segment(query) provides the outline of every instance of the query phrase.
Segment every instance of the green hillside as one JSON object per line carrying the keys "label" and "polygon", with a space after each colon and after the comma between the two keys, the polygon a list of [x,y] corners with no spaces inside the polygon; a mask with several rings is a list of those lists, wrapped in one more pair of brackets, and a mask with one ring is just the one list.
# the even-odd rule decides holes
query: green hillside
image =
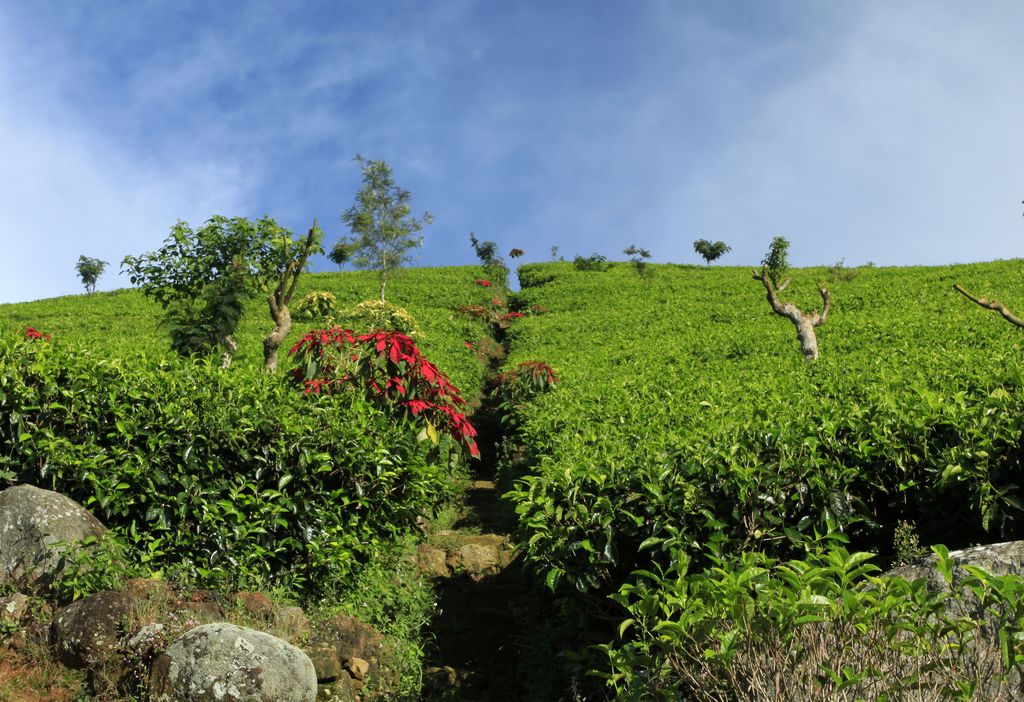
{"label": "green hillside", "polygon": [[[133,288],[113,292],[61,297],[31,302],[0,305],[0,335],[19,334],[26,325],[36,327],[52,335],[59,343],[115,356],[141,352],[151,356],[168,354],[170,345],[168,333],[160,324],[162,308]],[[471,283],[480,273],[475,267],[409,269],[398,271],[388,295],[388,301],[407,309],[426,334],[422,345],[425,353],[450,375],[458,386],[474,389],[481,385],[481,369],[464,347],[463,341],[478,338],[484,331],[480,325],[452,312],[453,307],[479,303],[479,290]],[[341,273],[311,273],[301,276],[294,302],[315,289],[335,294],[339,311],[379,296],[379,284],[376,274],[370,271],[353,271]],[[264,300],[249,300],[238,336],[238,348],[234,363],[252,368],[263,363],[261,340],[273,326]],[[317,323],[295,319],[291,334],[283,346],[285,350]]]}
{"label": "green hillside", "polygon": [[[725,651],[723,641],[742,641],[763,614],[773,636],[791,637],[799,622],[825,621],[819,607],[836,607],[865,631],[886,616],[908,631],[934,620],[940,602],[910,591],[867,607],[865,552],[882,568],[914,556],[914,544],[956,547],[1022,538],[1024,332],[953,291],[953,282],[1024,312],[1024,265],[1019,260],[943,267],[796,269],[782,297],[806,311],[822,307],[817,284],[828,286],[833,301],[827,323],[817,329],[821,358],[809,364],[801,354],[792,323],[774,314],[749,268],[655,265],[642,277],[626,262],[587,272],[567,263],[524,265],[510,315],[478,283],[479,267],[404,270],[389,286],[389,300],[409,310],[425,334],[419,347],[470,398],[481,398],[498,457],[498,477],[518,515],[518,539],[534,572],[562,602],[559,611],[576,667],[591,667],[620,697],[681,699],[688,650]],[[187,575],[199,584],[287,586],[309,598],[342,591],[453,495],[464,458],[451,441],[427,442],[422,423],[359,394],[308,396],[282,378],[262,374],[260,340],[271,324],[259,301],[252,301],[243,322],[235,364],[229,369],[171,356],[157,307],[134,290],[0,306],[0,386],[5,394],[0,436],[0,475],[49,485],[85,503],[153,562],[166,567],[191,558],[198,564]],[[304,275],[296,300],[310,290],[330,291],[342,310],[377,294],[373,273]],[[490,334],[503,341],[508,355],[487,397],[490,368],[466,345]],[[553,387],[513,383],[519,363],[550,363],[559,379]],[[731,654],[725,653],[705,673],[724,686]],[[54,336],[47,344],[21,340],[27,325]],[[297,321],[285,349],[316,323]],[[452,310],[475,306],[493,325]],[[791,617],[771,608],[792,600]],[[227,551],[247,555],[226,565]]]}
{"label": "green hillside", "polygon": [[[822,358],[810,364],[801,355],[793,324],[771,312],[762,284],[743,268],[655,266],[653,276],[641,277],[626,263],[604,271],[579,271],[569,264],[532,265],[521,269],[520,307],[542,306],[547,313],[525,319],[511,330],[509,368],[529,359],[549,362],[561,378],[556,389],[514,407],[517,453],[507,465],[527,555],[556,592],[613,597],[593,612],[614,621],[646,621],[648,637],[610,649],[609,658],[619,672],[618,683],[649,690],[655,670],[669,676],[667,700],[679,692],[679,673],[666,673],[691,643],[700,650],[709,643],[676,626],[701,591],[678,577],[719,563],[729,577],[766,577],[767,569],[749,570],[748,558],[796,558],[819,549],[825,534],[875,554],[881,567],[897,558],[900,538],[955,547],[1022,538],[1021,434],[1024,423],[1024,332],[953,291],[953,282],[1024,311],[1024,267],[1019,260],[959,266],[792,270],[793,284],[781,295],[807,312],[822,306],[816,283],[829,287],[833,304],[827,323],[817,329]],[[715,580],[716,604],[728,600],[726,585]]]}
{"label": "green hillside", "polygon": [[[531,555],[555,571],[584,579],[576,585],[598,588],[601,572],[618,570],[611,554],[680,528],[683,540],[705,539],[722,527],[736,544],[780,543],[785,528],[822,529],[826,517],[850,521],[849,530],[866,547],[886,552],[898,520],[912,521],[927,540],[960,545],[986,538],[1007,538],[1020,533],[1017,469],[1024,339],[1020,331],[951,290],[954,282],[1021,308],[1024,304],[1024,278],[1020,261],[961,266],[854,270],[852,279],[829,281],[827,269],[794,270],[792,287],[782,294],[806,311],[822,307],[815,283],[829,286],[834,301],[828,322],[818,329],[822,358],[809,365],[801,356],[792,323],[771,313],[763,288],[748,269],[658,266],[652,278],[640,278],[625,264],[604,272],[580,272],[567,265],[531,266],[522,271],[523,306],[539,304],[551,312],[524,320],[512,330],[510,362],[543,358],[562,375],[558,390],[519,410],[522,439],[532,454],[517,500],[532,533]],[[552,521],[550,511],[585,499],[595,502],[579,524],[567,516]],[[611,533],[593,530],[610,516]],[[623,497],[635,506],[629,514],[623,507]]]}
{"label": "green hillside", "polygon": [[[130,576],[158,577],[184,589],[210,588],[226,595],[239,589],[270,592],[280,601],[359,616],[388,635],[389,686],[404,699],[417,697],[422,681],[423,623],[434,612],[430,586],[409,560],[422,520],[446,508],[462,487],[474,445],[463,416],[482,393],[486,367],[466,345],[488,334],[486,324],[454,313],[453,308],[481,301],[473,268],[405,270],[391,281],[389,302],[405,307],[420,329],[413,339],[389,334],[339,347],[314,347],[319,392],[310,394],[290,372],[296,361],[283,355],[277,375],[263,372],[261,339],[272,327],[265,306],[251,300],[238,335],[239,350],[230,368],[221,368],[219,359],[182,358],[172,352],[159,308],[134,289],[0,306],[0,482],[30,484],[59,491],[85,506],[111,529],[98,551],[89,551],[51,597],[61,603],[120,586]],[[305,274],[295,301],[311,289],[336,295],[335,321],[347,325],[345,311],[379,293],[373,273]],[[284,350],[326,321],[297,319]],[[32,339],[24,331],[30,326],[48,338]],[[299,376],[310,373],[308,359],[303,361]]]}

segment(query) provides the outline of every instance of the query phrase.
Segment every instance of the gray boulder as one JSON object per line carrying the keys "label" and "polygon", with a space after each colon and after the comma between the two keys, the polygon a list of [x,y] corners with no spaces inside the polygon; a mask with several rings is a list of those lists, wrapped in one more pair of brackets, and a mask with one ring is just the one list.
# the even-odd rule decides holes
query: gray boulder
{"label": "gray boulder", "polygon": [[59,660],[69,667],[87,669],[89,676],[90,684],[94,692],[102,693],[114,690],[121,680],[129,673],[129,662],[120,653],[120,642],[130,621],[133,601],[131,596],[123,592],[104,591],[79,600],[59,611],[52,623],[50,633],[51,645]]}
{"label": "gray boulder", "polygon": [[[1024,577],[1024,540],[976,546],[948,552],[954,564],[952,572],[953,586],[959,591],[964,589],[960,583],[970,575],[963,566],[974,566],[992,575]],[[891,570],[885,574],[911,580],[924,578],[930,592],[950,592],[951,588],[936,567],[938,559],[933,553]],[[983,620],[991,620],[989,616],[970,590],[946,604],[948,613],[957,616],[967,616]]]}
{"label": "gray boulder", "polygon": [[[1024,541],[1015,541],[993,544],[976,546],[948,553],[956,566],[953,571],[954,584],[960,582],[967,574],[962,566],[969,565],[978,567],[993,575],[1012,575],[1024,576]],[[893,569],[887,574],[911,580],[924,577],[933,591],[948,591],[949,587],[935,567],[937,558],[933,553],[913,562]]]}
{"label": "gray boulder", "polygon": [[175,642],[154,662],[149,683],[151,699],[155,702],[315,702],[317,693],[317,677],[312,662],[301,650],[266,633],[225,623],[205,625],[192,629]]}
{"label": "gray boulder", "polygon": [[64,564],[61,554],[66,547],[57,544],[71,544],[89,537],[98,537],[107,530],[102,523],[76,502],[58,493],[27,485],[16,485],[0,492],[0,587],[10,582],[28,590],[43,591],[58,578]]}
{"label": "gray boulder", "polygon": [[123,592],[104,591],[77,601],[59,611],[51,625],[51,639],[58,657],[63,664],[76,668],[95,668],[115,657],[123,628],[130,616],[132,599]]}

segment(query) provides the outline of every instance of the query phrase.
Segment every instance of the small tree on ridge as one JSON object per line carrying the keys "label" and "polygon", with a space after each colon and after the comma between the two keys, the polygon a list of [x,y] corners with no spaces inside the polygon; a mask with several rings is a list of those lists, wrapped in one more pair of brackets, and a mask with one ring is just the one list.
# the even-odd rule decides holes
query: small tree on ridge
{"label": "small tree on ridge", "polygon": [[342,222],[348,226],[354,235],[352,246],[352,262],[359,268],[376,270],[380,278],[380,301],[385,302],[385,293],[390,273],[412,259],[411,250],[421,245],[422,237],[413,236],[434,219],[428,211],[424,213],[422,219],[411,217],[410,192],[395,185],[390,167],[384,160],[369,160],[358,155],[354,158],[362,168],[364,187],[356,194],[356,203],[341,215]]}
{"label": "small tree on ridge", "polygon": [[76,269],[88,294],[94,294],[96,284],[108,263],[99,259],[80,255],[76,265]]}
{"label": "small tree on ridge", "polygon": [[623,250],[624,254],[631,257],[630,260],[634,267],[636,273],[642,277],[649,276],[654,270],[648,267],[647,259],[651,258],[651,254],[648,250],[633,244]]}
{"label": "small tree on ridge", "polygon": [[698,239],[693,244],[695,252],[702,256],[708,265],[722,256],[732,249],[722,241],[712,242],[705,239]]}
{"label": "small tree on ridge", "polygon": [[783,236],[776,236],[772,241],[768,251],[761,263],[763,270],[767,270],[768,275],[778,292],[782,292],[789,284],[789,279],[782,280],[788,270],[788,251],[790,243]]}

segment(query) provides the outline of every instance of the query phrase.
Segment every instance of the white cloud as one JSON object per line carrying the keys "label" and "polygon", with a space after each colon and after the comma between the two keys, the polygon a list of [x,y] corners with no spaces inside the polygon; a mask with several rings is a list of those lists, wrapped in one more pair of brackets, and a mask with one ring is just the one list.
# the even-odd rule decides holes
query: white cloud
{"label": "white cloud", "polygon": [[[304,229],[314,214],[331,234],[360,183],[353,153],[389,160],[399,183],[413,192],[415,209],[435,212],[420,261],[427,264],[470,263],[467,231],[543,258],[554,243],[568,256],[596,251],[616,258],[629,242],[650,248],[658,260],[698,261],[690,246],[695,238],[723,239],[734,248],[724,262],[757,263],[774,234],[790,237],[795,263],[925,263],[1019,255],[1023,99],[1015,88],[1024,50],[1015,35],[1024,11],[1012,2],[969,7],[951,2],[826,4],[783,0],[771,11],[754,2],[733,6],[665,2],[626,12],[607,2],[584,14],[546,3],[407,5],[395,10],[332,4],[330,13],[249,2],[242,13],[216,5],[133,5],[124,13],[57,12],[12,29],[0,10],[0,136],[8,152],[0,165],[0,225],[7,253],[0,264],[0,301],[79,291],[73,265],[79,253],[117,261],[157,247],[176,218],[199,222],[215,213],[276,216],[287,226]],[[100,287],[125,284],[110,271]]]}
{"label": "white cloud", "polygon": [[[185,159],[171,165],[118,143],[118,134],[99,125],[88,125],[63,96],[76,77],[71,63],[44,69],[38,64],[0,65],[0,142],[6,146],[0,164],[0,222],[4,251],[0,261],[0,303],[82,292],[74,267],[80,254],[100,258],[110,263],[97,288],[108,289],[127,286],[127,281],[117,275],[120,260],[127,254],[137,255],[158,246],[178,218],[202,222],[214,212],[234,212],[243,208],[254,177],[239,164],[215,156],[205,159]],[[0,37],[9,54],[29,53],[10,33]]]}
{"label": "white cloud", "polygon": [[1019,202],[1024,194],[1024,129],[1024,98],[1015,87],[1024,53],[1015,29],[1024,19],[1023,7],[1004,3],[998,11],[954,3],[844,5],[846,32],[834,38],[835,48],[813,71],[767,93],[733,138],[702,173],[694,172],[680,191],[679,217],[688,219],[694,228],[730,242],[736,250],[731,258],[756,262],[774,234],[790,237],[794,262],[819,265],[845,257],[848,263],[920,264],[1004,258],[1022,255]]}

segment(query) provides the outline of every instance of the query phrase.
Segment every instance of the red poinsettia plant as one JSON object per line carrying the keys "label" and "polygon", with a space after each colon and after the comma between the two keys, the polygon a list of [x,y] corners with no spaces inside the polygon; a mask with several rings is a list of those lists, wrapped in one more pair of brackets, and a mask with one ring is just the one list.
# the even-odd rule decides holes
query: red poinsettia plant
{"label": "red poinsettia plant", "polygon": [[513,408],[548,390],[552,389],[559,379],[550,365],[542,361],[531,360],[519,363],[511,370],[500,373],[492,380],[495,391],[503,404],[508,409]]}
{"label": "red poinsettia plant", "polygon": [[524,317],[525,313],[514,311],[509,312],[507,302],[499,297],[492,297],[487,305],[469,305],[453,308],[453,311],[475,318],[480,319],[501,329],[506,329],[517,319]]}
{"label": "red poinsettia plant", "polygon": [[337,328],[311,331],[300,339],[288,352],[297,361],[291,376],[294,382],[303,386],[306,394],[332,393],[354,388],[360,390],[370,399],[398,416],[409,419],[422,426],[421,436],[437,443],[439,431],[450,436],[473,456],[478,457],[479,451],[475,438],[477,433],[464,413],[467,404],[449,378],[424,356],[410,337],[399,331],[376,331],[356,336],[352,330]]}

